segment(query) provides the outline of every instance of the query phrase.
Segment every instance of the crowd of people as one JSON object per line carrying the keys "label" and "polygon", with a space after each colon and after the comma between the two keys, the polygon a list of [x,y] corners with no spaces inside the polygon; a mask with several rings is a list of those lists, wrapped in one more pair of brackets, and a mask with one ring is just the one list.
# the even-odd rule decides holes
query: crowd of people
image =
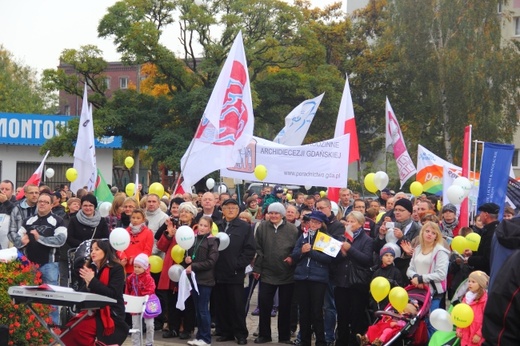
{"label": "crowd of people", "polygon": [[[28,185],[24,188],[25,198],[18,202],[12,198],[14,187],[9,180],[0,183],[0,214],[4,216],[0,229],[0,247],[5,248],[12,244],[23,251],[31,262],[38,264],[44,283],[71,285],[68,251],[89,240],[91,244],[89,260],[77,272],[78,288],[111,297],[118,301],[84,320],[63,338],[66,345],[92,345],[95,339],[110,344],[120,344],[126,339],[129,325],[139,323],[135,316],[124,317],[123,293],[138,295],[157,294],[163,310],[159,316],[146,319],[146,345],[153,345],[153,330],[162,330],[162,338],[180,337],[192,346],[208,346],[213,341],[234,341],[240,345],[247,344],[249,335],[246,320],[251,296],[257,286],[259,326],[254,333],[254,344],[272,342],[271,317],[278,315],[278,342],[309,346],[314,338],[317,346],[372,344],[384,344],[382,337],[370,338],[369,327],[374,321],[371,312],[384,307],[370,296],[370,282],[374,277],[385,276],[392,286],[428,288],[432,296],[430,310],[447,307],[459,284],[467,278],[469,287],[463,298],[476,312],[471,328],[455,330],[463,345],[500,345],[519,344],[520,334],[513,326],[520,321],[518,288],[520,277],[515,261],[520,247],[520,220],[514,217],[515,211],[507,208],[500,223],[499,206],[493,203],[480,204],[474,223],[469,227],[460,227],[454,204],[440,205],[435,196],[411,198],[404,193],[384,189],[378,198],[362,199],[357,192],[341,188],[338,201],[332,201],[318,193],[314,195],[266,185],[260,194],[248,190],[242,198],[228,193],[205,192],[163,196],[141,192],[138,198],[116,193],[108,216],[100,217],[95,196],[82,189],[73,194],[64,186],[54,191],[47,186]],[[449,245],[453,237],[477,232],[481,238],[478,251],[453,252]],[[125,251],[114,251],[107,240],[111,231],[120,227],[126,228],[130,236],[130,245]],[[180,226],[189,226],[195,231],[195,242],[189,250],[179,252],[175,236]],[[148,259],[154,254],[164,259],[162,269],[153,273]],[[326,237],[336,240],[339,247],[335,253],[324,251]],[[172,280],[170,268],[180,264],[185,270],[180,280]],[[226,233],[230,243],[219,251],[220,238],[213,236],[218,232]],[[57,308],[50,314],[57,327],[61,323]],[[428,335],[432,336],[436,329],[426,318]],[[399,324],[388,320],[387,333]]]}

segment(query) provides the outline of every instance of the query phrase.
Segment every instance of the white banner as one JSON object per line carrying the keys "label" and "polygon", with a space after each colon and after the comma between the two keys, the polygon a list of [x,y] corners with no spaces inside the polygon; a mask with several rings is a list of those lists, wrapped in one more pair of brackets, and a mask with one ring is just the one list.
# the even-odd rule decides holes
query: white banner
{"label": "white banner", "polygon": [[221,176],[252,181],[257,181],[253,171],[257,165],[264,165],[267,170],[267,176],[263,182],[271,183],[335,187],[345,187],[348,177],[348,161],[350,134],[328,140],[301,146],[285,146],[262,138],[254,137],[248,146],[240,151],[240,161],[233,167],[221,170]]}

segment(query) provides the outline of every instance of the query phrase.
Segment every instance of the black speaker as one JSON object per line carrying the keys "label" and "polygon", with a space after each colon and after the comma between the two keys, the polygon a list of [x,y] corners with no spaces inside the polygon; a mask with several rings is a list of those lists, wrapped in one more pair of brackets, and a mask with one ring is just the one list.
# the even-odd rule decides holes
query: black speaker
{"label": "black speaker", "polygon": [[8,346],[9,338],[9,329],[7,325],[0,325],[0,346]]}

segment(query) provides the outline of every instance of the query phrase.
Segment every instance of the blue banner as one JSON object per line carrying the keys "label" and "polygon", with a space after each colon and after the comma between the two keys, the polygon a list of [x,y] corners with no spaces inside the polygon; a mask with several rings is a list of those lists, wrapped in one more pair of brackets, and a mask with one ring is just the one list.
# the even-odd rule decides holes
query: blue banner
{"label": "blue banner", "polygon": [[[73,116],[48,115],[30,114],[4,113],[0,113],[0,144],[13,145],[24,145],[41,146],[49,139],[58,134],[58,126],[65,126],[67,122],[74,118]],[[96,148],[112,148],[117,149],[121,148],[122,141],[120,136],[112,136],[110,137],[95,138],[95,144]]]}
{"label": "blue banner", "polygon": [[499,218],[501,221],[507,192],[509,176],[514,150],[514,145],[490,143],[485,142],[481,166],[478,200],[477,206],[490,202],[495,203],[500,206]]}

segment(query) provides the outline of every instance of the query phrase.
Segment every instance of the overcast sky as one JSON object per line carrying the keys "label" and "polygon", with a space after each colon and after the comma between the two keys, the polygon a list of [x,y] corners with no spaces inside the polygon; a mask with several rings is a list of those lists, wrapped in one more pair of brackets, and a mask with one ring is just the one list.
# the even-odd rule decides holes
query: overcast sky
{"label": "overcast sky", "polygon": [[[93,44],[102,49],[105,60],[110,61],[118,61],[119,57],[111,40],[97,38],[97,27],[100,20],[107,12],[107,8],[113,5],[117,0],[92,0],[83,2],[72,0],[26,0],[18,1],[0,0],[0,22],[2,26],[0,33],[0,44],[14,55],[16,60],[41,72],[44,69],[57,67],[62,50],[69,48],[79,49],[82,45]],[[163,43],[176,53],[181,52],[175,48],[179,44],[172,27],[172,32],[165,32]],[[341,0],[312,0],[313,5],[322,7]],[[349,11],[365,0],[343,0],[344,5],[348,1]]]}

